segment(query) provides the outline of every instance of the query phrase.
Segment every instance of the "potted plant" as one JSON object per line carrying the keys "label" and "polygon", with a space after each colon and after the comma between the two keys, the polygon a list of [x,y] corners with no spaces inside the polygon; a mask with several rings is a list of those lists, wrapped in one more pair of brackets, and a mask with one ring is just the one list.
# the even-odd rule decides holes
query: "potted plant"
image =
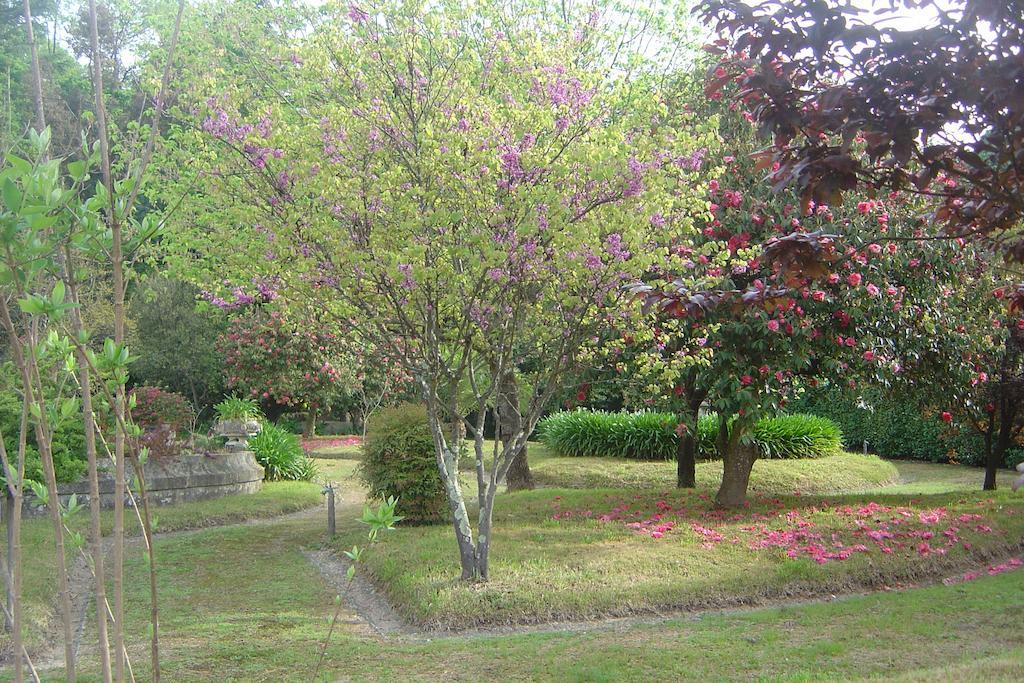
{"label": "potted plant", "polygon": [[214,429],[214,433],[227,439],[225,447],[230,450],[242,449],[246,447],[247,439],[259,433],[262,428],[259,407],[254,400],[232,396],[223,400],[215,406],[217,420]]}

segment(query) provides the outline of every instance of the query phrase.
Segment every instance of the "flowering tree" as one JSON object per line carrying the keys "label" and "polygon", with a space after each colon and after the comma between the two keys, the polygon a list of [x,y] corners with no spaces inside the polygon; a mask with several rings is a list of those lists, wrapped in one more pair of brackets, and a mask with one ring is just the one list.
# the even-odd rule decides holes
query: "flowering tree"
{"label": "flowering tree", "polygon": [[253,306],[248,308],[232,320],[228,330],[219,338],[219,346],[225,360],[227,385],[261,402],[267,415],[272,416],[290,408],[307,412],[306,436],[312,436],[316,415],[351,397],[357,385],[354,355],[342,340],[342,336],[313,321],[297,324],[286,319],[281,312]]}
{"label": "flowering tree", "polygon": [[[667,229],[658,218],[694,201],[688,178],[702,165],[701,121],[665,109],[646,61],[625,49],[610,63],[607,48],[626,28],[606,29],[603,14],[554,16],[546,6],[476,7],[473,17],[455,2],[430,7],[399,2],[349,9],[345,17],[333,16],[284,53],[271,54],[272,70],[289,87],[258,94],[218,82],[219,93],[194,92],[203,134],[183,133],[178,142],[192,156],[210,159],[204,190],[238,202],[204,217],[185,206],[179,215],[197,221],[195,232],[182,226],[181,246],[203,242],[216,257],[219,283],[226,258],[239,259],[235,273],[275,275],[285,299],[319,303],[338,319],[352,320],[359,335],[389,352],[412,375],[428,408],[440,475],[447,490],[464,579],[487,579],[494,495],[561,380],[600,321],[597,311],[623,295],[622,284],[648,269],[652,244],[692,228],[685,219]],[[458,475],[458,445],[464,427],[473,439],[479,513],[474,531]],[[244,206],[259,211],[253,231],[260,249],[228,258],[215,240],[237,242],[238,224],[217,221]],[[484,419],[491,410],[504,411],[494,449],[485,453]],[[503,400],[500,385],[511,378],[518,382],[518,401]],[[192,206],[206,208],[210,202],[200,196]]]}
{"label": "flowering tree", "polygon": [[[735,95],[772,142],[758,157],[777,188],[794,187],[805,210],[814,202],[836,202],[844,193],[862,189],[871,195],[887,190],[929,198],[917,210],[929,219],[913,238],[969,241],[989,255],[1020,261],[1024,252],[1018,229],[1024,207],[1020,199],[1024,168],[1019,150],[1024,136],[1017,82],[1019,46],[1024,23],[1019,3],[952,2],[899,2],[880,12],[853,4],[764,2],[755,7],[731,0],[706,0],[697,11],[720,32],[712,49],[723,57],[712,73],[706,89],[714,97],[722,97],[724,88],[739,85]],[[988,386],[994,406],[1014,404],[1017,381],[999,381]],[[915,27],[889,22],[887,14],[912,7],[921,22]],[[996,354],[1004,366],[1014,354],[1012,335],[1002,335],[1005,348]],[[1001,317],[1015,318],[1022,302],[1012,295]],[[995,486],[994,463],[986,474],[986,488]],[[804,249],[798,258],[816,260],[816,250]],[[998,447],[989,451],[989,462],[996,463]],[[967,397],[976,383],[959,387]],[[1007,413],[1006,426],[1015,421]]]}
{"label": "flowering tree", "polygon": [[[861,187],[921,192],[936,198],[931,228],[948,236],[993,241],[1016,261],[1024,254],[1018,228],[1024,212],[1024,159],[1016,153],[1024,144],[1024,106],[1019,97],[1019,46],[1024,35],[1024,14],[1019,2],[900,0],[885,11],[852,3],[824,2],[795,3],[772,0],[753,7],[741,0],[704,0],[696,11],[721,33],[713,48],[724,57],[707,85],[713,95],[738,78],[740,95],[772,143],[765,155],[778,161],[773,180],[795,185],[805,206],[809,201],[836,203],[841,193]],[[920,19],[916,27],[888,20],[909,10]],[[935,187],[932,182],[942,175],[955,181]]]}
{"label": "flowering tree", "polygon": [[802,217],[797,195],[773,191],[756,168],[741,161],[753,146],[752,131],[739,117],[722,110],[726,134],[737,154],[723,156],[707,185],[710,210],[696,239],[675,245],[634,290],[644,299],[654,317],[638,327],[644,334],[626,334],[614,349],[658,381],[646,387],[663,401],[679,404],[681,441],[680,485],[686,485],[693,451],[692,437],[699,408],[703,405],[731,418],[722,420],[717,445],[725,460],[725,472],[716,502],[724,507],[743,503],[756,450],[749,445],[748,429],[762,413],[780,411],[797,383],[840,378],[854,390],[859,382],[887,385],[904,376],[905,368],[933,355],[926,331],[946,305],[950,286],[968,273],[974,261],[964,255],[965,243],[929,244],[916,241],[921,229],[912,223],[912,214],[891,200],[864,200],[833,207],[811,204],[811,214]]}

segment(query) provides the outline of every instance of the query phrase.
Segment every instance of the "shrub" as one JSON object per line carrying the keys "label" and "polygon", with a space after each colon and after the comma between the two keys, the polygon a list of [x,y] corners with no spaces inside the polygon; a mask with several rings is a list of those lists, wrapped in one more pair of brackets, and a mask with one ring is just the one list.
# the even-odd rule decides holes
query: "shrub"
{"label": "shrub", "polygon": [[[57,482],[61,483],[72,482],[82,477],[87,470],[82,419],[74,418],[69,420],[55,432],[51,441],[51,448]],[[13,462],[16,456],[21,413],[21,399],[12,392],[0,391],[0,427],[9,456]],[[27,437],[26,478],[40,482],[44,480],[41,460],[36,446],[35,431],[30,424]]]}
{"label": "shrub", "polygon": [[137,386],[131,390],[130,395],[134,400],[134,405],[131,409],[131,415],[136,424],[145,430],[155,428],[164,424],[177,434],[190,425],[194,418],[194,412],[190,403],[183,395],[153,386]]}
{"label": "shrub", "polygon": [[761,452],[761,457],[775,459],[815,458],[834,454],[842,450],[842,433],[840,427],[830,419],[808,414],[793,414],[761,419],[755,426],[755,440]]}
{"label": "shrub", "polygon": [[424,406],[404,404],[380,411],[370,418],[363,447],[363,459],[359,467],[359,475],[368,487],[371,497],[382,500],[395,496],[398,500],[398,511],[407,521],[415,523],[437,523],[447,519],[447,497],[436,462],[435,447]]}
{"label": "shrub", "polygon": [[[807,392],[790,406],[802,411],[827,417],[840,425],[847,449],[860,451],[865,440],[870,450],[884,457],[919,460],[942,463],[951,461],[972,465],[984,465],[984,445],[980,435],[966,429],[954,434],[933,414],[925,414],[911,398],[896,396],[868,396],[864,403],[836,388],[825,388]],[[1007,465],[1011,465],[1008,454]]]}
{"label": "shrub", "polygon": [[270,423],[264,423],[261,432],[248,440],[248,446],[261,466],[265,469],[265,480],[272,481],[290,480],[309,481],[315,478],[318,473],[316,466],[303,449],[298,436]]}
{"label": "shrub", "polygon": [[[620,457],[653,460],[670,460],[676,457],[678,441],[675,416],[668,413],[612,413],[578,410],[556,413],[544,419],[538,427],[539,438],[556,454],[568,456]],[[763,419],[754,428],[755,441],[763,458],[811,458],[834,454],[842,448],[841,431],[831,420],[811,415],[795,414]],[[715,447],[719,417],[708,413],[699,417],[697,429],[697,457],[705,459],[718,458]]]}

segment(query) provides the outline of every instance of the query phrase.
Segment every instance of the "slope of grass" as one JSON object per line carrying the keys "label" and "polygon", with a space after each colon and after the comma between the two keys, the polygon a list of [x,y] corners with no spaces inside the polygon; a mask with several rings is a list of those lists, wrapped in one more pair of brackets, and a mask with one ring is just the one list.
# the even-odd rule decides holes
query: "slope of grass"
{"label": "slope of grass", "polygon": [[[898,477],[898,471],[894,465],[873,455],[843,454],[810,460],[756,460],[751,476],[750,491],[765,493],[844,493],[878,487],[893,481]],[[553,457],[544,449],[530,445],[529,457],[534,478],[539,486],[574,488],[672,488],[676,481],[676,464],[672,462],[627,460],[622,458]],[[722,477],[722,463],[718,461],[697,463],[697,485],[706,488],[717,486]]]}
{"label": "slope of grass", "polygon": [[[647,614],[668,610],[708,608],[881,588],[933,580],[1020,550],[1024,524],[1024,500],[1007,495],[955,494],[909,498],[904,496],[758,497],[747,509],[724,514],[711,508],[712,491],[590,490],[547,489],[499,497],[492,536],[492,581],[478,586],[458,581],[456,548],[447,526],[400,528],[393,543],[367,558],[366,571],[407,619],[439,629]],[[868,532],[882,535],[882,541],[868,537]],[[339,547],[356,539],[342,538]]]}

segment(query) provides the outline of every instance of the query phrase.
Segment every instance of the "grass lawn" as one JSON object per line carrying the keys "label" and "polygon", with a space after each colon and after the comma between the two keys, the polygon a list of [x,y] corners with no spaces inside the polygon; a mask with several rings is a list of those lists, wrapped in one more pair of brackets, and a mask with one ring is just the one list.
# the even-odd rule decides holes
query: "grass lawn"
{"label": "grass lawn", "polygon": [[[1020,550],[1024,523],[1024,501],[1007,495],[955,494],[916,497],[852,496],[827,501],[815,497],[759,499],[748,509],[724,516],[712,509],[707,492],[650,497],[639,492],[612,490],[583,491],[548,489],[501,497],[496,507],[491,582],[478,586],[458,582],[455,547],[448,527],[405,527],[394,533],[394,541],[368,558],[366,569],[408,620],[440,628],[581,619],[753,603],[758,601],[882,588],[939,578]],[[657,528],[672,525],[657,538]],[[344,537],[339,547],[355,540]]]}
{"label": "grass lawn", "polygon": [[[873,456],[845,453],[814,460],[758,460],[753,467],[750,491],[768,493],[843,493],[878,487],[896,480],[900,473],[892,463]],[[574,488],[648,488],[666,489],[676,487],[676,462],[644,461],[605,457],[557,457],[549,455],[541,444],[531,444],[529,451],[531,470],[538,486]],[[698,462],[696,469],[698,487],[711,489],[721,483],[722,461]]]}
{"label": "grass lawn", "polygon": [[[178,505],[157,507],[154,512],[158,533],[210,527],[278,516],[322,504],[323,498],[318,485],[302,482],[266,482],[260,491],[252,495],[234,496]],[[26,620],[25,638],[28,648],[35,649],[42,645],[46,628],[55,628],[60,619],[55,614],[54,582],[55,568],[52,527],[48,516],[25,518],[22,529],[22,554],[24,565],[23,595]],[[88,528],[88,510],[84,510],[70,521],[69,526],[86,537]],[[137,519],[126,511],[126,524],[131,534],[141,533]],[[104,511],[101,523],[104,533],[110,533],[112,526],[112,511]],[[0,631],[0,654],[10,650],[9,635]],[[66,549],[69,565],[75,551],[68,542]],[[6,544],[0,547],[0,555],[6,554]]]}
{"label": "grass lawn", "polygon": [[[651,615],[668,608],[740,606],[765,600],[800,599],[868,588],[889,590],[813,604],[707,613],[655,623],[580,624],[564,631],[380,639],[346,607],[326,657],[320,680],[532,680],[585,681],[784,678],[788,680],[880,678],[910,680],[1024,680],[1023,571],[900,591],[1002,559],[1020,547],[1024,521],[1024,498],[977,492],[982,473],[978,469],[884,462],[851,454],[817,461],[758,462],[754,470],[752,506],[734,514],[712,510],[714,463],[702,464],[696,492],[674,490],[674,464],[600,459],[588,475],[587,458],[551,458],[539,447],[530,450],[535,473],[547,488],[499,496],[490,584],[465,586],[456,581],[456,550],[449,526],[401,528],[369,551],[364,568],[408,618],[424,624],[455,626],[490,625],[635,614]],[[224,529],[210,528],[158,540],[164,678],[172,681],[309,680],[333,611],[333,593],[302,553],[325,545],[323,518],[315,516]],[[319,485],[271,483],[260,494],[158,509],[161,531],[191,529],[276,515],[321,503]],[[26,592],[34,619],[29,644],[39,647],[43,627],[55,628],[48,521],[39,518],[26,523]],[[354,521],[363,503],[353,476],[358,451],[349,447],[314,452],[322,477],[342,483],[337,549],[364,542],[365,527]],[[137,546],[130,548],[126,565],[132,658],[139,681],[147,678],[148,583],[143,555]],[[96,680],[89,648],[95,638],[91,620],[83,639],[84,680]],[[779,496],[788,475],[807,495]],[[825,495],[841,486],[854,493]],[[577,489],[588,482],[605,488]]]}
{"label": "grass lawn", "polygon": [[[624,623],[601,629],[410,640],[378,638],[365,632],[346,611],[328,649],[320,680],[384,681],[481,680],[600,681],[748,680],[752,679],[821,680],[904,677],[908,680],[1021,680],[1024,675],[1024,637],[1019,626],[1024,607],[1020,573],[1009,573],[959,584],[858,596],[817,604],[709,614],[645,625]],[[164,678],[175,681],[310,680],[318,647],[326,633],[332,611],[332,594],[297,550],[321,539],[319,520],[299,519],[277,524],[241,529],[203,531],[194,537],[160,540]],[[146,679],[145,570],[141,557],[135,554],[128,563],[133,661],[141,680]],[[400,536],[390,535],[372,552],[402,545]]]}

